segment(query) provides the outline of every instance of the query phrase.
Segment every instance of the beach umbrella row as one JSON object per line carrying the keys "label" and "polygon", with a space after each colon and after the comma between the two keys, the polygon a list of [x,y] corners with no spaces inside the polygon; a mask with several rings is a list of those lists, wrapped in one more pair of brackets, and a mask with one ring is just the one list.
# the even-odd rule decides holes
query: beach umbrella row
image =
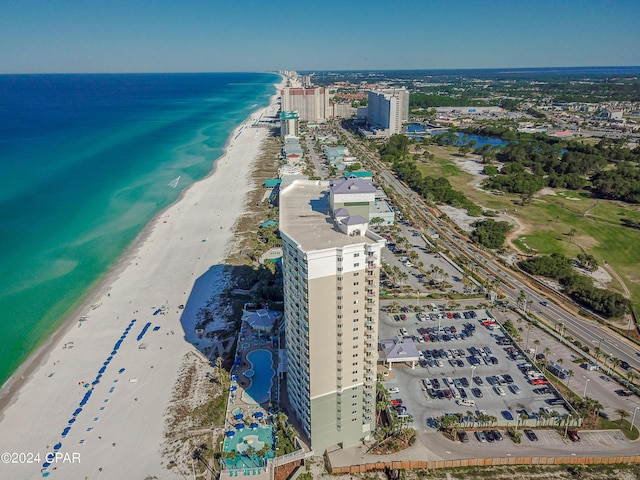
{"label": "beach umbrella row", "polygon": [[[103,364],[91,385],[94,386],[98,384],[106,369],[117,352],[128,333],[136,321],[136,319],[133,319],[126,328],[119,340],[115,344],[111,353]],[[85,394],[79,404],[79,407],[73,412],[72,416],[69,420],[67,425],[63,430],[61,435],[63,439],[68,435],[71,429],[71,425],[75,423],[77,416],[82,412],[84,407],[90,398],[93,392],[93,388],[90,388]],[[54,445],[54,451],[58,451],[62,446],[63,443],[59,442]],[[51,462],[45,462],[42,464],[43,470],[51,466]],[[45,477],[49,476],[50,472],[43,472],[42,476]],[[125,369],[121,368],[118,373],[123,373]],[[86,388],[89,384],[85,384]]]}

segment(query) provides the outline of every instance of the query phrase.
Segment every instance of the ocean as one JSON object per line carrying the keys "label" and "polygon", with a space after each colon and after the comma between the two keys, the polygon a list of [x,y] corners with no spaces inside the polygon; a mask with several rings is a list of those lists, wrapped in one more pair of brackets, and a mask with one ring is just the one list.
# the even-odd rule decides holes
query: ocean
{"label": "ocean", "polygon": [[33,350],[50,335],[124,252],[152,217],[173,202],[184,188],[208,174],[234,128],[258,108],[266,106],[280,77],[265,73],[219,73],[213,74],[41,75],[0,75],[0,340],[0,386],[4,383]]}

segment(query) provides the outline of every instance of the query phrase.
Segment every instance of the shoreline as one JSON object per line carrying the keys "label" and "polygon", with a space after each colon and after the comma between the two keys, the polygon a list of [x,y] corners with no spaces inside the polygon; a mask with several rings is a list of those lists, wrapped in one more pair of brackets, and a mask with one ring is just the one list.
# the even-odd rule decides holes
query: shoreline
{"label": "shoreline", "polygon": [[[117,326],[111,339],[107,330],[113,330],[114,324],[128,322],[130,317],[137,318],[136,330],[145,321],[139,317],[150,317],[141,310],[133,310],[133,317],[128,310],[134,308],[133,299],[127,305],[113,300],[117,297],[134,294],[136,301],[142,297],[150,301],[139,300],[143,304],[151,304],[154,308],[163,304],[163,317],[174,316],[170,322],[159,318],[150,320],[160,324],[167,337],[172,336],[179,337],[179,344],[161,341],[160,351],[164,347],[177,347],[175,351],[170,349],[171,362],[167,365],[152,364],[150,368],[161,367],[168,377],[175,376],[184,352],[196,349],[186,339],[187,333],[182,330],[184,320],[180,311],[175,309],[178,303],[197,302],[198,298],[190,298],[196,281],[206,276],[212,267],[200,261],[202,256],[211,254],[211,264],[221,264],[233,238],[233,228],[238,218],[242,215],[248,193],[253,186],[247,175],[257,160],[266,130],[261,128],[251,129],[251,125],[260,115],[272,108],[282,82],[273,83],[275,93],[269,97],[268,104],[250,113],[228,136],[222,155],[213,162],[211,170],[206,176],[185,188],[174,202],[153,216],[115,263],[94,284],[76,308],[72,308],[51,335],[31,353],[5,383],[0,391],[0,424],[18,422],[21,415],[30,415],[34,403],[31,394],[33,384],[45,368],[56,370],[48,376],[55,384],[61,375],[74,376],[72,370],[87,370],[79,368],[84,366],[72,361],[70,366],[56,369],[52,367],[66,360],[56,360],[51,364],[52,358],[69,345],[69,350],[59,355],[73,357],[78,363],[91,363],[88,357],[96,357],[95,348],[89,348],[81,354],[77,345],[86,340],[107,345],[102,351],[108,351],[110,342],[119,335]],[[154,261],[156,252],[161,254],[156,261],[169,260],[179,256],[185,262],[177,264],[181,270],[165,284],[166,297],[173,296],[172,300],[158,300],[155,290],[163,290],[153,281],[156,267]],[[189,213],[182,215],[182,209],[204,211],[210,224],[209,232],[215,237],[200,239],[205,231],[198,218],[190,218]],[[192,230],[197,235],[199,244],[185,246],[183,239]],[[152,271],[139,273],[138,264],[147,260],[146,256],[151,256]],[[159,230],[172,223],[180,224],[179,229],[168,228],[167,236],[183,234],[179,237],[166,238]],[[228,194],[235,200],[228,205],[217,200],[225,199],[221,190],[232,187]],[[153,404],[162,403],[162,412],[169,397],[152,395]],[[0,438],[4,451],[20,451],[8,443],[9,438]],[[54,389],[60,403],[68,403],[66,392],[60,392],[60,388]],[[161,434],[157,439],[145,436],[145,443],[153,444],[157,440],[156,451],[163,439]],[[198,206],[198,199],[215,198],[214,204]],[[144,281],[148,281],[147,290],[135,291],[139,283],[142,290]],[[27,472],[16,469],[13,473],[14,479]],[[64,425],[64,413],[58,413],[60,427]],[[215,221],[220,221],[219,230],[213,233],[213,226]],[[218,220],[214,217],[215,207],[229,207],[219,209]],[[156,352],[157,360],[163,361],[165,354]],[[83,315],[90,315],[86,322],[77,321]],[[37,437],[46,436],[50,433],[39,432]],[[97,471],[85,472],[83,467],[83,474],[87,476]],[[94,311],[90,308],[95,304],[101,304]],[[216,196],[207,196],[210,188]],[[123,357],[122,353],[111,357],[119,359]],[[171,388],[175,382],[166,378]],[[205,251],[195,259],[198,254],[198,248]],[[163,475],[172,475],[164,468]],[[171,241],[175,242],[176,249],[171,248]],[[184,275],[192,268],[190,277]],[[165,330],[165,326],[170,329],[171,335]],[[183,295],[178,292],[179,288],[184,290]],[[50,422],[52,432],[56,427]],[[242,164],[232,165],[234,160]],[[216,291],[210,291],[209,296],[214,295]],[[127,356],[137,355],[129,351]],[[79,373],[87,377],[87,371]],[[27,437],[34,432],[25,432]],[[142,401],[135,407],[142,407]],[[170,310],[175,310],[177,316],[173,314]],[[4,433],[11,430],[3,428]],[[123,386],[118,383],[118,390]],[[100,388],[97,384],[94,391]],[[164,243],[160,248],[159,243]],[[89,427],[88,432],[94,427]]]}
{"label": "shoreline", "polygon": [[[205,176],[183,189],[173,202],[152,216],[130,244],[107,270],[88,287],[84,300],[78,300],[76,307],[71,306],[68,311],[57,324],[51,327],[52,333],[33,349],[19,366],[0,387],[0,421],[2,420],[3,412],[10,402],[10,398],[19,388],[19,384],[39,365],[42,358],[64,334],[68,332],[74,324],[74,320],[82,316],[95,303],[91,300],[98,296],[102,289],[107,289],[110,278],[126,268],[127,261],[135,249],[143,243],[150,233],[150,229],[163,214],[181,201],[192,187],[214,175],[218,167],[218,162],[227,156],[228,151],[233,142],[254,116],[269,107],[267,106],[251,112],[228,136],[222,149],[222,154],[212,162],[212,168]],[[273,85],[277,92],[281,87],[281,82]],[[269,105],[274,101],[273,94],[269,99]]]}

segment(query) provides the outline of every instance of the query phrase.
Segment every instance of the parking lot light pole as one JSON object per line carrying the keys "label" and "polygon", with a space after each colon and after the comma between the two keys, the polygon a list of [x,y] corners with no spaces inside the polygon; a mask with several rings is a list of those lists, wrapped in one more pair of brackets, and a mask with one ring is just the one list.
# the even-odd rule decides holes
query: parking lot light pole
{"label": "parking lot light pole", "polygon": [[583,393],[583,398],[586,398],[587,387],[590,380],[584,376],[582,377],[585,378],[585,385]]}
{"label": "parking lot light pole", "polygon": [[636,406],[636,407],[634,410],[634,411],[631,424],[631,431],[632,433],[635,426],[635,421],[636,415],[638,411],[640,408],[640,406]]}

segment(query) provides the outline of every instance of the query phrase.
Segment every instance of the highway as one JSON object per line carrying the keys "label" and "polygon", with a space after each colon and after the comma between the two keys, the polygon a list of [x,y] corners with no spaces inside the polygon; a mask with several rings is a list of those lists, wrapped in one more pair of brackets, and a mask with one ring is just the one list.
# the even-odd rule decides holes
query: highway
{"label": "highway", "polygon": [[[406,207],[412,207],[415,213],[433,227],[440,235],[444,243],[453,256],[465,256],[477,264],[477,273],[489,280],[498,278],[501,283],[500,292],[504,294],[511,305],[517,305],[521,290],[526,293],[531,312],[564,336],[569,335],[589,347],[592,355],[595,348],[599,348],[607,359],[616,358],[630,364],[637,372],[640,368],[640,350],[622,337],[598,325],[577,317],[566,311],[555,303],[556,299],[551,300],[522,280],[510,270],[505,268],[486,252],[480,250],[460,237],[434,216],[419,195],[412,191],[402,182],[380,161],[371,154],[350,131],[342,129],[361,157],[377,169],[383,181],[407,201]],[[547,302],[547,306],[541,305],[542,301]]]}

